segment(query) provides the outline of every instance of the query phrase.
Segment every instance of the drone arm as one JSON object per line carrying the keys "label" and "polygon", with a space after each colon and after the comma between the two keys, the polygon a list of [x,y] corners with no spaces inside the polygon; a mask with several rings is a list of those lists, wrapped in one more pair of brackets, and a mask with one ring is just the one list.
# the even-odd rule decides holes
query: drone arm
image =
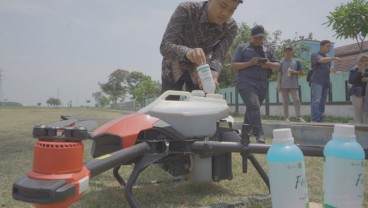
{"label": "drone arm", "polygon": [[[194,151],[199,152],[217,152],[215,153],[224,152],[240,152],[244,151],[244,147],[245,146],[240,143],[234,142],[227,142],[207,141],[197,141],[193,143],[192,147]],[[302,151],[304,155],[304,156],[319,157],[323,157],[323,146],[308,146],[298,145],[299,147]],[[249,153],[262,154],[267,154],[268,149],[272,146],[271,145],[261,144],[253,144],[251,143],[247,145],[247,149]]]}
{"label": "drone arm", "polygon": [[[228,142],[208,141],[195,141],[192,145],[193,151],[198,152],[214,152],[218,153],[229,152],[240,152],[244,151],[244,145],[240,143],[236,142]],[[271,145],[259,144],[248,144],[248,149],[250,153],[262,154],[266,154]]]}
{"label": "drone arm", "polygon": [[106,171],[118,166],[129,162],[135,159],[149,151],[149,147],[148,143],[144,142],[118,151],[110,154],[103,155],[85,164],[86,168],[90,171],[90,176],[91,178],[100,174]]}

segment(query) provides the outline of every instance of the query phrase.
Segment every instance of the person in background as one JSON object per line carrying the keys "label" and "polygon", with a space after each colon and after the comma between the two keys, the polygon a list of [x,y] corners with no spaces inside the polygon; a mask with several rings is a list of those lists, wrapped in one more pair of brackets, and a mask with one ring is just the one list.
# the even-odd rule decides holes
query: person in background
{"label": "person in background", "polygon": [[264,27],[260,25],[256,25],[251,30],[251,39],[249,43],[240,44],[237,48],[232,58],[231,68],[237,71],[236,85],[239,91],[239,93],[246,107],[246,111],[244,117],[244,123],[250,125],[252,129],[252,134],[256,136],[256,141],[259,143],[265,143],[264,137],[263,126],[262,128],[260,109],[261,105],[265,99],[268,89],[268,80],[273,70],[274,71],[279,71],[280,66],[272,48],[265,44],[264,45],[265,37],[265,32]]}
{"label": "person in background", "polygon": [[298,76],[304,74],[301,65],[300,61],[293,58],[292,56],[293,50],[292,46],[286,46],[284,49],[284,59],[281,63],[281,67],[279,73],[278,72],[277,87],[278,91],[281,92],[283,100],[283,106],[284,120],[288,122],[290,121],[289,114],[289,94],[292,97],[295,109],[295,113],[297,120],[301,122],[306,122],[301,115],[301,105],[299,97],[299,89]]}
{"label": "person in background", "polygon": [[367,87],[368,77],[368,53],[363,53],[358,55],[357,60],[357,65],[350,70],[349,77],[349,83],[352,84],[351,88],[349,89],[349,93],[354,109],[354,123],[359,124],[368,123],[368,115],[367,117],[368,109],[363,108],[368,105]]}
{"label": "person in background", "polygon": [[310,84],[312,97],[311,100],[311,122],[323,122],[323,115],[325,111],[325,105],[327,101],[327,97],[329,93],[330,83],[330,72],[335,72],[333,66],[332,68],[331,62],[335,61],[339,61],[341,59],[338,57],[329,57],[327,56],[331,49],[332,45],[331,41],[327,40],[320,41],[320,49],[318,52],[311,54],[311,68],[312,72]]}
{"label": "person in background", "polygon": [[184,84],[186,91],[199,90],[199,77],[195,67],[203,64],[208,63],[210,67],[216,85],[218,77],[222,69],[225,56],[237,33],[238,28],[236,23],[232,16],[242,0],[209,0],[201,2],[186,2],[180,3],[172,15],[165,32],[160,47],[160,51],[163,57],[162,64],[162,84],[161,93],[170,90],[182,91]]}

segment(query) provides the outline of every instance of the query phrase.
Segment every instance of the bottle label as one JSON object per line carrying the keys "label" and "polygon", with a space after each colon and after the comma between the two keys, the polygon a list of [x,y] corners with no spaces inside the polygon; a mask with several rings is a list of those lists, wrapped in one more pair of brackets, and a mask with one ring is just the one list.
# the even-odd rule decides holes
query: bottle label
{"label": "bottle label", "polygon": [[214,93],[215,91],[215,82],[214,82],[210,68],[208,64],[204,64],[206,65],[202,65],[198,67],[197,66],[197,71],[202,83],[203,89],[206,93]]}
{"label": "bottle label", "polygon": [[202,67],[198,67],[198,73],[202,81],[211,81],[212,77],[212,74],[211,74],[209,66],[208,67],[204,66],[200,66]]}
{"label": "bottle label", "polygon": [[309,201],[307,183],[305,176],[305,171],[304,162],[294,162],[290,163],[269,163],[269,170],[270,182],[272,205],[273,208],[300,207],[306,208],[309,207]]}
{"label": "bottle label", "polygon": [[363,207],[364,191],[364,160],[352,160],[326,156],[324,160],[324,174],[323,181],[324,203],[324,207],[334,208],[337,207]]}

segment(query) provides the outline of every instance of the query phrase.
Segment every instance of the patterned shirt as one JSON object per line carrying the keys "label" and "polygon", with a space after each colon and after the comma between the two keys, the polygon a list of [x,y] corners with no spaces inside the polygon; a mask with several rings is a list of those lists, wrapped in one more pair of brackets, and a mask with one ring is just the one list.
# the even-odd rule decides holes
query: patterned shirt
{"label": "patterned shirt", "polygon": [[198,75],[196,71],[197,66],[185,57],[186,52],[192,48],[202,48],[207,58],[207,62],[210,66],[212,70],[216,70],[219,74],[221,72],[225,56],[237,33],[238,28],[236,22],[232,19],[222,25],[213,24],[208,21],[208,1],[203,2],[183,2],[177,7],[170,20],[166,29],[160,47],[160,51],[163,56],[162,67],[162,78],[171,82],[177,82],[183,74],[187,71],[189,72],[191,79],[194,84],[197,84]]}

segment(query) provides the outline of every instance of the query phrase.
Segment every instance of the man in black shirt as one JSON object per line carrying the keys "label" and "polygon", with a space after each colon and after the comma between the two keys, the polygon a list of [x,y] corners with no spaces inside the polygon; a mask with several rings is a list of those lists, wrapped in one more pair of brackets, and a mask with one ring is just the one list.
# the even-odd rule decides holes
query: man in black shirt
{"label": "man in black shirt", "polygon": [[265,143],[264,137],[263,126],[262,128],[260,109],[261,105],[265,99],[268,88],[268,79],[272,71],[278,71],[280,67],[278,60],[272,48],[264,44],[265,36],[265,32],[264,27],[260,25],[255,25],[251,31],[251,41],[248,43],[240,44],[237,48],[232,59],[231,68],[237,71],[237,82],[236,84],[243,101],[246,106],[246,110],[243,123],[250,124],[252,130],[252,134],[254,134],[258,143]]}

